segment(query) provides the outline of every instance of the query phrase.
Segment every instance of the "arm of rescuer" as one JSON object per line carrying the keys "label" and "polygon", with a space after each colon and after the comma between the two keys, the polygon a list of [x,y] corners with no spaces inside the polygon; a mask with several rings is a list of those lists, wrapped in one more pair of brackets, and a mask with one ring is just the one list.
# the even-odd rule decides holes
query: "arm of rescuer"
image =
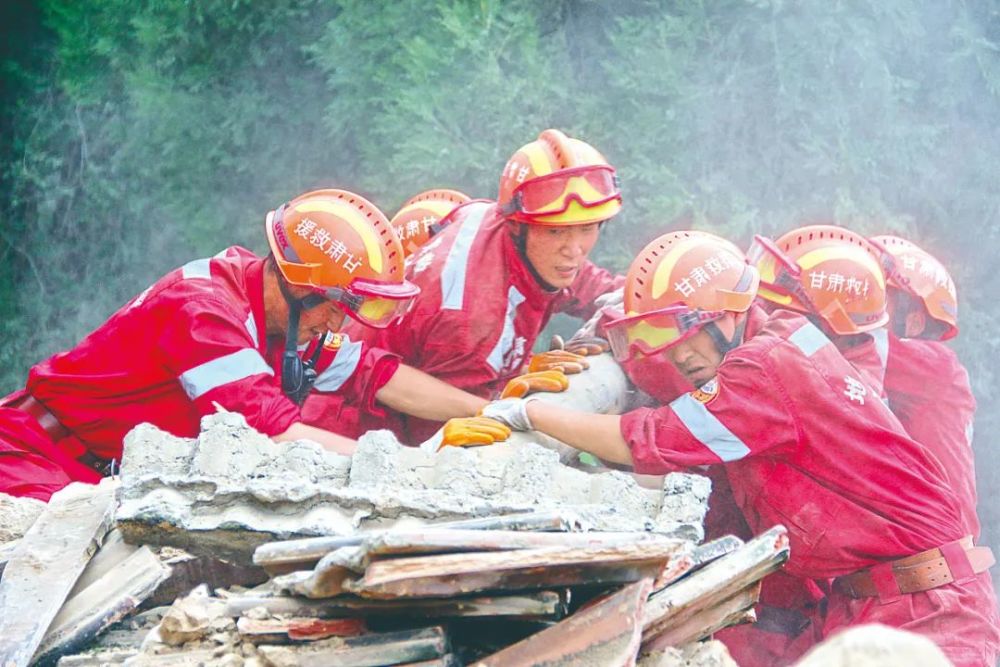
{"label": "arm of rescuer", "polygon": [[724,463],[784,447],[794,447],[798,441],[799,426],[776,382],[761,364],[743,359],[728,359],[713,382],[681,396],[669,404],[658,408],[640,408],[620,416],[583,413],[528,399],[508,399],[490,404],[482,413],[520,430],[534,429],[605,460],[630,465],[639,473],[661,474],[694,466]]}
{"label": "arm of rescuer", "polygon": [[442,421],[458,417],[473,417],[488,404],[487,400],[464,391],[410,366],[401,363],[393,376],[375,394],[377,400],[392,409],[405,414],[427,420]]}

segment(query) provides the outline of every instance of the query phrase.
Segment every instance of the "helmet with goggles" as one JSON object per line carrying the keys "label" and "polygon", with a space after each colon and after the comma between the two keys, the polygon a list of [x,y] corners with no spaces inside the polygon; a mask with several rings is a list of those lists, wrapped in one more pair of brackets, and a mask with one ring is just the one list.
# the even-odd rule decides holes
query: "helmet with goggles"
{"label": "helmet with goggles", "polygon": [[269,213],[265,225],[268,241],[279,272],[287,284],[310,288],[313,292],[297,303],[305,310],[329,300],[336,302],[353,318],[368,326],[384,328],[401,318],[410,308],[420,289],[404,279],[403,249],[384,214],[362,196],[342,190],[324,189],[305,193]]}
{"label": "helmet with goggles", "polygon": [[471,200],[468,196],[458,191],[446,189],[433,189],[421,193],[409,199],[389,222],[402,244],[404,255],[408,257],[428,241],[443,228],[441,222],[457,207]]}
{"label": "helmet with goggles", "polygon": [[616,172],[600,152],[585,142],[568,137],[558,130],[548,129],[541,133],[538,139],[521,147],[507,162],[500,181],[498,202],[504,217],[526,223],[563,226],[591,224],[612,218],[621,211],[622,199]]}
{"label": "helmet with goggles", "polygon": [[875,248],[861,235],[835,225],[810,225],[788,232],[775,241],[756,235],[747,256],[760,273],[760,297],[780,307],[819,317],[835,335],[849,335],[862,333],[884,326],[888,321],[885,280]]}
{"label": "helmet with goggles", "polygon": [[660,236],[645,247],[631,264],[624,289],[624,313],[608,313],[616,317],[604,326],[616,358],[623,362],[638,354],[649,355],[668,349],[693,335],[708,323],[721,319],[727,312],[746,312],[754,300],[758,284],[758,274],[734,244],[712,234],[696,231],[677,231]]}
{"label": "helmet with goggles", "polygon": [[928,316],[942,324],[944,328],[939,340],[948,340],[958,334],[957,315],[957,292],[953,279],[943,265],[932,255],[911,242],[896,236],[882,235],[873,237],[869,240],[879,251],[882,266],[889,287],[907,293],[922,302]]}

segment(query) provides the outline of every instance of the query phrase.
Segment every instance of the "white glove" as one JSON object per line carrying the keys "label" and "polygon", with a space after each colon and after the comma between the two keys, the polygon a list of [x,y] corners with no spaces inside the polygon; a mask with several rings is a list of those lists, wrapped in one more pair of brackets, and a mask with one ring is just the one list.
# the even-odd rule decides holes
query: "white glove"
{"label": "white glove", "polygon": [[494,401],[486,405],[481,412],[481,416],[492,418],[505,424],[513,430],[522,431],[530,431],[534,429],[527,412],[527,405],[531,400],[536,400],[536,396],[529,396],[524,398],[507,398]]}
{"label": "white glove", "polygon": [[614,308],[621,309],[624,301],[624,288],[620,288],[601,295],[595,298],[594,303],[597,308],[595,314],[575,333],[571,339],[586,338],[597,336],[597,327],[604,314],[604,308]]}

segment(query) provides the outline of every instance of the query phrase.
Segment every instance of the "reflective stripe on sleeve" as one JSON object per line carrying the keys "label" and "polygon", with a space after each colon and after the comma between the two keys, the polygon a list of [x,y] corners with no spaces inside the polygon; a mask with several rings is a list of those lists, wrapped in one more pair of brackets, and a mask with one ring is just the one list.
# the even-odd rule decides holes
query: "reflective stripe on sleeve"
{"label": "reflective stripe on sleeve", "polygon": [[511,349],[515,339],[515,326],[516,310],[519,305],[525,301],[525,297],[512,285],[508,291],[508,302],[504,318],[504,325],[497,343],[487,358],[487,363],[498,373],[504,365],[504,359]]}
{"label": "reflective stripe on sleeve", "polygon": [[353,374],[360,363],[363,346],[361,342],[353,342],[345,337],[331,365],[318,376],[313,388],[319,391],[330,392],[337,391]]}
{"label": "reflective stripe on sleeve", "polygon": [[208,279],[211,277],[210,270],[210,258],[204,258],[193,260],[184,265],[181,269],[183,278],[186,279]]}
{"label": "reflective stripe on sleeve", "polygon": [[441,310],[462,310],[468,261],[472,243],[490,206],[484,203],[474,208],[463,222],[449,251],[441,276],[441,287],[442,291]]}
{"label": "reflective stripe on sleeve", "polygon": [[245,322],[245,326],[252,340],[255,347],[259,347],[259,343],[258,330],[254,318],[252,311]]}
{"label": "reflective stripe on sleeve", "polygon": [[874,341],[875,348],[880,360],[881,368],[884,374],[886,370],[889,351],[889,346],[888,331],[884,326],[869,332]]}
{"label": "reflective stripe on sleeve", "polygon": [[810,357],[823,347],[831,342],[824,333],[809,321],[788,337],[788,340],[796,346],[805,356]]}
{"label": "reflective stripe on sleeve", "polygon": [[224,356],[211,360],[182,373],[179,379],[186,394],[192,400],[218,387],[259,374],[275,374],[260,354],[255,349],[245,348]]}
{"label": "reflective stripe on sleeve", "polygon": [[691,394],[685,394],[670,403],[670,407],[693,436],[706,447],[714,453],[724,462],[739,460],[750,453],[750,449],[708,410],[705,404],[693,398]]}

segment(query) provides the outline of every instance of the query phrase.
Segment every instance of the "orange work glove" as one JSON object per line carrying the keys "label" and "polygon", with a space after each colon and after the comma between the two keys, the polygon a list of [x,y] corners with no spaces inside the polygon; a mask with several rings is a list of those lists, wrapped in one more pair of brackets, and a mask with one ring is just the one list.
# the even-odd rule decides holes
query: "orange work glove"
{"label": "orange work glove", "polygon": [[609,342],[603,338],[596,336],[575,336],[565,343],[561,336],[555,335],[551,338],[550,350],[562,350],[583,356],[591,356],[607,352],[611,349]]}
{"label": "orange work glove", "polygon": [[465,418],[454,418],[448,421],[443,428],[443,437],[439,449],[449,446],[467,447],[489,445],[506,440],[511,433],[511,429],[500,421],[486,417],[469,417]]}
{"label": "orange work glove", "polygon": [[550,350],[550,351],[532,355],[528,367],[529,373],[541,371],[558,370],[569,375],[579,373],[590,366],[583,356],[562,350]]}
{"label": "orange work glove", "polygon": [[522,397],[530,393],[541,391],[557,393],[564,391],[569,388],[569,380],[561,370],[548,370],[523,374],[509,381],[502,392],[500,398]]}

